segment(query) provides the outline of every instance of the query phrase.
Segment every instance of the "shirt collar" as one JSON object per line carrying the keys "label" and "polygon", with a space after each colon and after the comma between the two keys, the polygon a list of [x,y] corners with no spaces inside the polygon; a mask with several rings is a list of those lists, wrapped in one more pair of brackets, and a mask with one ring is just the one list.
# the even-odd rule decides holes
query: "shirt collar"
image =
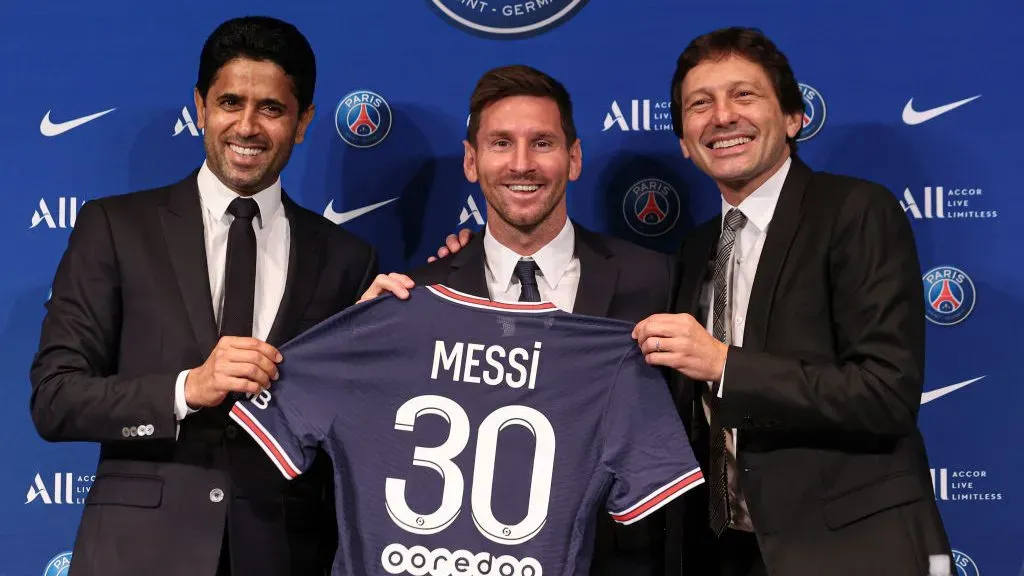
{"label": "shirt collar", "polygon": [[[219,180],[209,167],[205,160],[197,176],[197,183],[202,203],[215,221],[221,221],[225,217],[229,204],[240,196]],[[280,176],[273,184],[250,197],[258,203],[260,211],[257,221],[260,228],[264,227],[277,213],[282,207],[282,190]]]}
{"label": "shirt collar", "polygon": [[[757,189],[746,198],[737,206],[747,218],[749,224],[753,224],[759,232],[765,232],[771,220],[792,162],[792,157],[789,157],[777,171]],[[725,214],[734,207],[723,199],[721,204],[723,217],[723,223]]]}
{"label": "shirt collar", "polygon": [[[540,270],[543,280],[551,290],[555,290],[573,258],[575,249],[575,230],[568,217],[559,234],[547,244],[533,254],[525,257],[535,260]],[[506,289],[511,286],[516,263],[523,257],[499,242],[492,234],[489,228],[485,228],[484,244],[486,267],[492,278],[505,282]]]}

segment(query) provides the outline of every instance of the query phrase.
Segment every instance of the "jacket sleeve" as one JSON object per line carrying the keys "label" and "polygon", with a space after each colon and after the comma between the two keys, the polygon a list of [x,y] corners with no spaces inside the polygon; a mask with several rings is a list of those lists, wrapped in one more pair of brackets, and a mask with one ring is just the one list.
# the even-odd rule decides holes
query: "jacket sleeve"
{"label": "jacket sleeve", "polygon": [[120,331],[122,319],[121,276],[109,218],[101,199],[84,204],[55,274],[37,351],[30,367],[32,391],[30,402],[31,415],[38,433],[47,441],[89,441],[93,442],[171,440],[175,439],[174,388],[177,373],[155,374],[129,378],[116,374],[121,350]]}

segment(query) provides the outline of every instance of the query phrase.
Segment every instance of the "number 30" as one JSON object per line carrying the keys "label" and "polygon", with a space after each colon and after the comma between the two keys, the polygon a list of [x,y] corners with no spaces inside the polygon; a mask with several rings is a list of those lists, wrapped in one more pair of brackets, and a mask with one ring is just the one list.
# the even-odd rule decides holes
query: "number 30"
{"label": "number 30", "polygon": [[[529,540],[538,533],[546,521],[549,502],[556,441],[552,426],[545,416],[535,409],[519,405],[510,405],[495,410],[479,425],[471,496],[472,514],[476,527],[488,539],[501,544],[518,544]],[[443,530],[455,520],[461,511],[465,485],[462,471],[451,461],[460,454],[469,441],[470,425],[468,417],[459,404],[443,396],[426,395],[412,398],[400,407],[396,414],[395,429],[412,431],[418,416],[428,414],[442,416],[450,425],[448,439],[438,447],[415,447],[412,464],[435,470],[444,481],[441,503],[438,509],[428,514],[418,514],[410,509],[405,498],[406,480],[387,477],[385,487],[387,511],[394,522],[405,531],[421,534],[432,534]],[[533,434],[536,444],[528,510],[523,520],[512,526],[501,524],[493,515],[491,504],[497,442],[500,431],[511,425],[523,426]]]}

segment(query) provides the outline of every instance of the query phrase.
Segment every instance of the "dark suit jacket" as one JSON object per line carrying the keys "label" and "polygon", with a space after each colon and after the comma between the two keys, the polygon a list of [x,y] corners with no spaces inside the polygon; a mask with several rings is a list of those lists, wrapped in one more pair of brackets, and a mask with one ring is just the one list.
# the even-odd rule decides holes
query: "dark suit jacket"
{"label": "dark suit jacket", "polygon": [[[178,372],[202,364],[218,340],[210,293],[196,172],[172,186],[91,201],[83,206],[55,276],[38,350],[31,369],[31,413],[39,435],[50,441],[83,441],[101,443],[97,475],[87,498],[74,549],[72,573],[77,576],[128,574],[191,576],[214,574],[226,521],[229,528],[234,574],[275,576],[325,574],[337,548],[330,460],[323,453],[313,471],[288,484],[247,434],[240,433],[221,408],[203,409],[182,421],[179,438],[175,439],[174,386]],[[377,257],[370,246],[282,195],[291,237],[286,289],[268,341],[277,346],[354,302],[377,273]],[[148,435],[130,434],[132,430],[152,430]]]}
{"label": "dark suit jacket", "polygon": [[[923,385],[925,320],[920,268],[911,227],[891,192],[870,182],[813,171],[794,157],[767,234],[750,297],[742,346],[729,348],[720,410],[724,427],[738,429],[738,473],[769,574],[791,576],[917,575],[928,573],[928,555],[951,552],[933,495],[927,458],[917,419]],[[682,549],[670,550],[670,574],[700,575],[712,573],[705,565],[710,536],[707,517],[707,485],[703,485],[671,506],[667,539]],[[680,249],[681,278],[676,311],[690,312],[702,322],[707,317],[698,300],[720,232],[720,216],[695,229]],[[672,389],[702,464],[707,464],[708,428],[697,391],[707,386],[676,374]]]}
{"label": "dark suit jacket", "polygon": [[[674,269],[673,258],[618,239],[597,234],[575,223],[575,255],[579,258],[581,274],[572,313],[637,322],[652,314],[668,311],[673,289]],[[618,525],[602,510],[598,515],[591,574],[603,576],[647,576],[661,573],[663,518],[655,514],[640,522],[627,526]],[[486,281],[483,233],[479,233],[456,255],[436,261],[408,274],[419,285],[440,283],[460,291],[481,297],[489,297]]]}

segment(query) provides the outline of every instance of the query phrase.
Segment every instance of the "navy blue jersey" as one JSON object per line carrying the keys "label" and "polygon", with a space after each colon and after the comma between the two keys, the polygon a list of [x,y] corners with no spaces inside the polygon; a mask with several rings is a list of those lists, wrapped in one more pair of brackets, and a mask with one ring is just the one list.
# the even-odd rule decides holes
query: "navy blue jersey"
{"label": "navy blue jersey", "polygon": [[339,542],[334,574],[499,575],[505,576],[582,575],[588,572],[597,513],[607,513],[625,525],[641,519],[704,480],[661,373],[645,362],[626,322],[565,313],[549,303],[508,304],[475,298],[438,285],[415,288],[406,302],[387,295],[352,307],[307,331],[281,348],[280,379],[261,394],[235,404],[230,416],[252,435],[288,479],[307,471],[319,446],[334,460]]}

